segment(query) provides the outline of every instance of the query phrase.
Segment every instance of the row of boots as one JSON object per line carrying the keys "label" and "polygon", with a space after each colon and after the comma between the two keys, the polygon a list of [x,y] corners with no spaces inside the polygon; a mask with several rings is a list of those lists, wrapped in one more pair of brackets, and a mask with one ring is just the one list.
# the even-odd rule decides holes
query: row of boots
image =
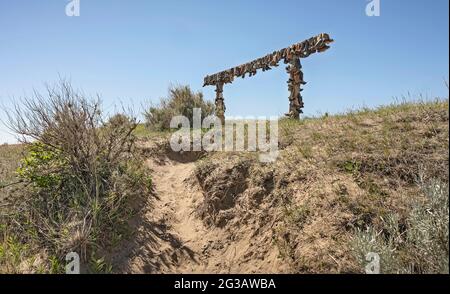
{"label": "row of boots", "polygon": [[233,82],[235,77],[240,77],[245,78],[248,73],[251,76],[255,75],[260,68],[263,72],[269,70],[273,67],[277,67],[280,61],[284,58],[284,63],[287,64],[295,58],[305,58],[316,52],[322,52],[330,48],[328,44],[334,41],[327,34],[323,33],[304,41],[296,44],[295,44],[287,48],[282,49],[250,62],[216,74],[206,76],[204,80],[204,86],[212,85],[216,85],[219,83],[228,84]]}

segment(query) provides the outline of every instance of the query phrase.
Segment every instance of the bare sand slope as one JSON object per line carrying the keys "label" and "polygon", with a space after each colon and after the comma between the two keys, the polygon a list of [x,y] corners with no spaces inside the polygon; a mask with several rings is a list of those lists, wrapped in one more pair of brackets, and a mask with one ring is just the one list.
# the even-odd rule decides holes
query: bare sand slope
{"label": "bare sand slope", "polygon": [[[254,230],[244,226],[235,228],[231,231],[227,228],[220,228],[215,226],[207,227],[198,215],[198,207],[205,197],[194,176],[195,162],[182,163],[167,159],[161,160],[148,159],[147,164],[152,169],[153,181],[155,189],[155,199],[147,203],[133,225],[135,231],[127,243],[118,250],[114,258],[114,267],[118,272],[135,273],[267,273],[280,271],[279,260],[276,248],[267,244],[261,244],[255,241]],[[258,256],[259,248],[272,248],[264,258]]]}
{"label": "bare sand slope", "polygon": [[115,258],[116,267],[120,272],[135,273],[196,273],[229,272],[232,260],[224,250],[222,239],[227,234],[220,229],[215,228],[207,229],[194,211],[203,197],[199,188],[192,179],[195,166],[193,162],[183,163],[167,160],[157,162],[150,159],[146,162],[153,171],[153,181],[156,195],[155,200],[147,204],[142,211],[142,216],[135,220],[135,233],[125,245],[120,249]]}

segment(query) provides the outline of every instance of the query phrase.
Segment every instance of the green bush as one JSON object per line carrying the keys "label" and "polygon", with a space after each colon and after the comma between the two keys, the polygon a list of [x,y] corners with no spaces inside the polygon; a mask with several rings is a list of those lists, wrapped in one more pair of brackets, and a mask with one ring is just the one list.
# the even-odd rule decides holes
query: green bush
{"label": "green bush", "polygon": [[78,252],[84,263],[102,258],[98,256],[102,250],[106,249],[123,236],[128,221],[133,212],[131,201],[150,194],[151,179],[141,159],[135,150],[135,139],[133,132],[136,127],[135,119],[122,114],[117,115],[107,121],[103,121],[99,102],[89,100],[66,84],[62,84],[60,88],[49,91],[50,95],[45,100],[41,96],[29,99],[21,107],[17,107],[15,116],[9,118],[12,127],[18,134],[35,139],[29,144],[27,140],[27,155],[22,160],[16,174],[26,184],[11,204],[11,209],[14,213],[1,220],[5,225],[4,239],[9,240],[12,236],[24,244],[29,244],[34,254],[44,251],[47,258],[47,271],[52,272],[63,269],[56,264],[64,264],[64,256],[70,252]]}
{"label": "green bush", "polygon": [[214,104],[209,101],[205,101],[201,92],[194,93],[189,86],[173,86],[169,88],[169,93],[167,98],[161,98],[159,105],[152,106],[144,113],[146,120],[146,124],[150,129],[159,131],[168,130],[170,129],[170,121],[174,116],[181,115],[189,118],[191,125],[193,124],[193,108],[201,108],[202,117],[208,116],[214,113]]}

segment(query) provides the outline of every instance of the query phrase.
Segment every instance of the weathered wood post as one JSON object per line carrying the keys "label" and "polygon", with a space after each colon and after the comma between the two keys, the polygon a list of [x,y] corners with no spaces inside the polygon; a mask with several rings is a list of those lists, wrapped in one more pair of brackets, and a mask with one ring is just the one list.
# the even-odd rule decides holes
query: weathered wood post
{"label": "weathered wood post", "polygon": [[300,86],[307,84],[303,79],[303,74],[300,59],[298,56],[293,56],[288,65],[286,69],[290,77],[288,81],[288,89],[290,93],[289,99],[290,103],[289,108],[289,112],[285,115],[293,119],[300,119],[300,113],[303,113],[302,109],[304,105],[301,93],[303,90]]}
{"label": "weathered wood post", "polygon": [[217,83],[215,93],[216,91],[215,108],[216,106],[215,112],[216,116],[221,120],[223,126],[225,123],[225,112],[226,108],[224,103],[223,90],[223,83]]}

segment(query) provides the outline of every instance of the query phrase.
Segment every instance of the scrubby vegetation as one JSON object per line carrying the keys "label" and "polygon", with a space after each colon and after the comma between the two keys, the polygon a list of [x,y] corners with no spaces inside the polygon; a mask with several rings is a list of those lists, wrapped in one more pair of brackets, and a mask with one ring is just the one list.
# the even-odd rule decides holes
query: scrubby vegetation
{"label": "scrubby vegetation", "polygon": [[214,104],[209,101],[204,101],[202,92],[193,92],[189,86],[170,86],[167,98],[161,98],[159,105],[151,106],[145,113],[147,127],[153,130],[162,131],[170,129],[170,121],[174,116],[181,115],[189,118],[192,127],[193,122],[193,108],[200,108],[202,116],[203,118],[214,113]]}
{"label": "scrubby vegetation", "polygon": [[115,116],[104,122],[99,100],[90,100],[81,93],[74,91],[68,83],[62,82],[49,90],[47,96],[36,93],[34,97],[26,99],[9,114],[9,125],[12,130],[21,135],[26,151],[15,174],[21,183],[19,189],[2,204],[0,235],[0,271],[11,272],[33,271],[58,273],[64,270],[64,256],[70,252],[77,252],[92,271],[108,268],[103,259],[102,251],[117,242],[127,234],[127,221],[133,213],[132,201],[150,194],[151,180],[135,150],[135,139],[133,132],[137,126],[135,120],[123,114]]}

